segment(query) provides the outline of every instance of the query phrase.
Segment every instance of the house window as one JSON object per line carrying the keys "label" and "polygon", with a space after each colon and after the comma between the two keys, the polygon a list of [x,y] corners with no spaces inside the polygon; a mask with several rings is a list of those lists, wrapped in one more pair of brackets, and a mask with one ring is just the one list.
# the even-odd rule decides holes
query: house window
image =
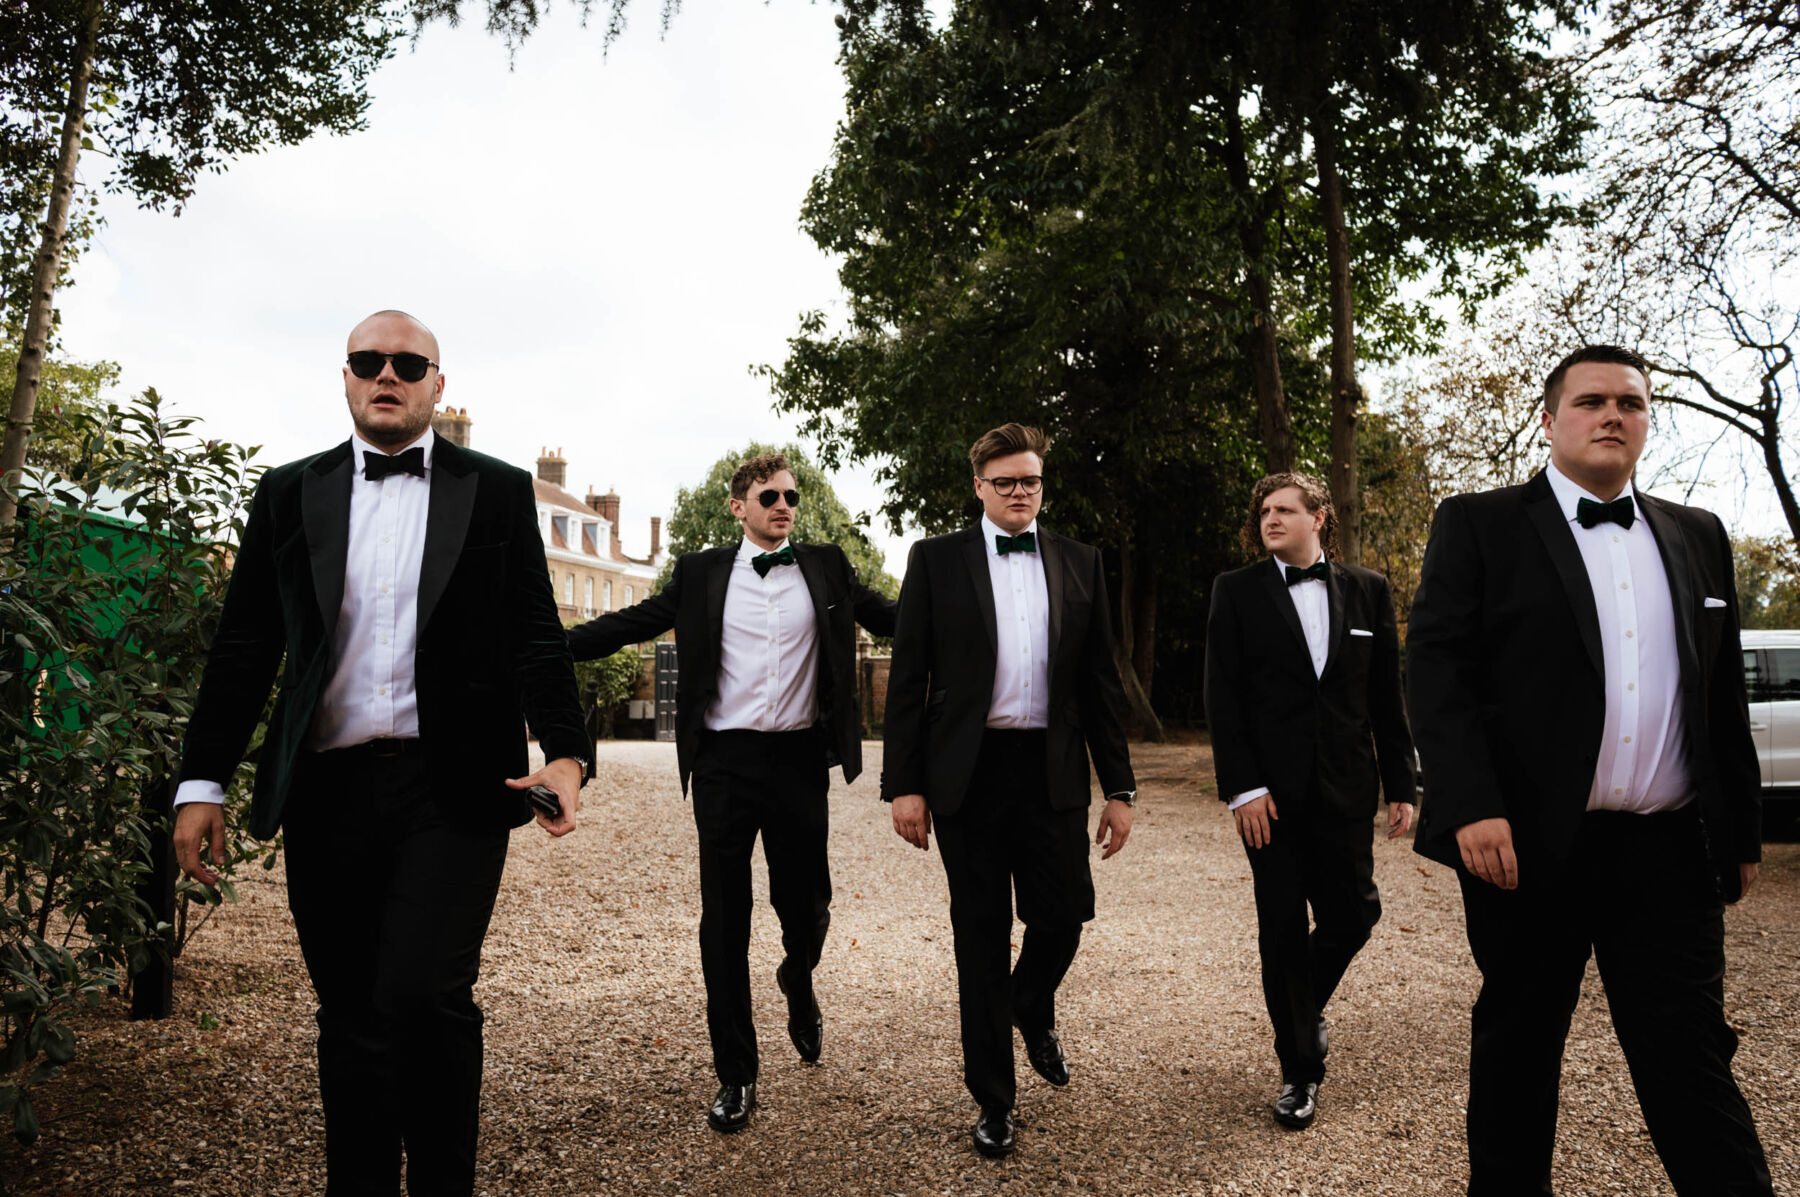
{"label": "house window", "polygon": [[575,579],[573,573],[565,574],[563,593],[563,601],[564,605],[573,605]]}
{"label": "house window", "polygon": [[629,607],[634,603],[633,588],[629,585],[624,586],[624,606]]}
{"label": "house window", "polygon": [[594,582],[591,576],[584,579],[584,609],[592,611],[594,602]]}
{"label": "house window", "polygon": [[606,580],[603,584],[602,595],[603,593],[603,604],[602,609],[606,611],[612,611],[613,585],[611,580]]}

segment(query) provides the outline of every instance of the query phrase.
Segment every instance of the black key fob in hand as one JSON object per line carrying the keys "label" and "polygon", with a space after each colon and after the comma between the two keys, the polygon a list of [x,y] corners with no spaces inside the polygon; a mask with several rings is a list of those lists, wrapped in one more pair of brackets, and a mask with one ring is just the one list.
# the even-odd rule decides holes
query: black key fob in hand
{"label": "black key fob in hand", "polygon": [[562,807],[558,795],[550,788],[541,784],[529,787],[525,792],[527,798],[534,810],[549,819],[554,820],[562,815]]}

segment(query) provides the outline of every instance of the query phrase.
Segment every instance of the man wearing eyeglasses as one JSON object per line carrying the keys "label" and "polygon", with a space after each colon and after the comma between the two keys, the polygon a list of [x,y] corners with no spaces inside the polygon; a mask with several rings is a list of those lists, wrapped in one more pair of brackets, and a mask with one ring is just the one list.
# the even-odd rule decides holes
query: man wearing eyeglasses
{"label": "man wearing eyeglasses", "polygon": [[[1056,1029],[1055,994],[1077,951],[1083,924],[1095,916],[1087,838],[1090,754],[1106,798],[1095,837],[1105,861],[1123,847],[1130,832],[1135,789],[1123,721],[1124,697],[1114,660],[1108,594],[1099,551],[1037,526],[1050,439],[1036,429],[1012,422],[983,435],[970,450],[975,492],[985,514],[972,528],[923,540],[913,547],[904,579],[887,695],[882,797],[890,801],[896,834],[925,850],[934,822],[950,891],[966,1084],[980,1110],[972,1138],[981,1154],[999,1159],[1015,1148],[1013,1028],[1018,1027],[1034,1070],[1054,1086],[1070,1078]],[[1010,950],[1015,894],[1024,931],[1016,968]]]}
{"label": "man wearing eyeglasses", "polygon": [[[209,886],[226,847],[221,803],[280,670],[279,694],[257,755],[249,832],[262,839],[283,831],[289,910],[318,999],[317,1022],[328,1190],[334,1194],[397,1193],[403,1165],[411,1193],[472,1193],[482,1064],[482,1015],[471,994],[512,831],[531,817],[522,790],[541,783],[558,794],[560,814],[537,819],[555,837],[574,829],[586,741],[572,667],[549,584],[530,474],[433,436],[429,420],[444,388],[435,336],[409,314],[384,310],[351,331],[343,378],[354,434],[332,449],[267,471],[257,487],[186,739],[173,843],[184,871]],[[528,777],[527,720],[550,763]]]}
{"label": "man wearing eyeglasses", "polygon": [[862,584],[839,546],[790,541],[802,498],[786,456],[773,454],[746,459],[731,477],[729,508],[744,530],[740,543],[683,554],[664,589],[643,601],[570,630],[569,641],[576,660],[595,659],[674,630],[679,651],[677,694],[677,763],[684,791],[691,790],[698,836],[702,910],[699,936],[714,1066],[721,1085],[706,1116],[714,1129],[728,1134],[744,1128],[755,1105],[759,1060],[752,1014],[748,953],[752,907],[751,860],[760,833],[768,867],[771,904],[781,923],[785,957],[774,978],[787,999],[789,1038],[802,1060],[816,1063],[823,1048],[823,1023],[812,982],[829,924],[831,891],[827,853],[829,768],[840,764],[847,784],[861,772],[861,721],[856,702],[855,624],[883,637],[894,633],[895,603]]}

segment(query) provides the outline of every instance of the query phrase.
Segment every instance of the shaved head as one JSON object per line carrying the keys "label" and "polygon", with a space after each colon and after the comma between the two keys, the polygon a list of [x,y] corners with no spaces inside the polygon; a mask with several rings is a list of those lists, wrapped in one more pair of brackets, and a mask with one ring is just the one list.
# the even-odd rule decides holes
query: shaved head
{"label": "shaved head", "polygon": [[429,344],[429,350],[426,355],[435,361],[441,361],[438,341],[429,328],[409,313],[399,310],[389,309],[376,312],[367,317],[352,330],[348,342],[351,347],[355,346],[359,333],[378,323],[391,325],[392,321],[398,320],[408,322],[418,330]]}

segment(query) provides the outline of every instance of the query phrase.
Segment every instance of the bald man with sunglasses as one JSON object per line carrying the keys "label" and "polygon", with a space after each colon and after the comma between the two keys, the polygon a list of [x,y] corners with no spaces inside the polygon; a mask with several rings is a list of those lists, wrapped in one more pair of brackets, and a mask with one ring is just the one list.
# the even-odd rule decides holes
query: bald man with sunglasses
{"label": "bald man with sunglasses", "polygon": [[[411,315],[384,310],[350,332],[343,378],[354,435],[324,452],[269,470],[257,486],[187,736],[173,840],[184,871],[210,886],[224,849],[223,799],[280,671],[280,688],[257,759],[248,831],[265,840],[282,830],[289,906],[316,997],[328,1193],[397,1194],[403,1165],[410,1193],[457,1196],[473,1192],[482,1064],[482,1016],[472,992],[512,830],[532,818],[523,790],[540,783],[557,793],[559,813],[536,816],[552,836],[573,830],[582,769],[589,754],[572,666],[550,585],[529,473],[433,436],[429,421],[445,387],[436,337]],[[551,763],[528,777],[527,721]]]}
{"label": "bald man with sunglasses", "polygon": [[752,903],[751,858],[760,833],[769,870],[770,902],[781,923],[785,957],[774,978],[787,999],[789,1039],[803,1061],[816,1063],[822,1051],[823,1021],[811,984],[829,924],[831,891],[827,854],[829,769],[840,765],[847,784],[861,772],[861,718],[856,702],[854,625],[884,636],[894,633],[895,603],[861,583],[841,548],[790,541],[802,497],[789,462],[779,453],[744,460],[731,479],[729,508],[744,530],[740,543],[683,554],[664,589],[642,602],[571,629],[568,640],[576,660],[594,659],[674,630],[679,651],[676,758],[684,792],[690,788],[698,834],[702,907],[700,941],[714,1063],[720,1086],[706,1117],[723,1134],[743,1129],[755,1104],[759,1059],[752,1015],[748,952]]}

